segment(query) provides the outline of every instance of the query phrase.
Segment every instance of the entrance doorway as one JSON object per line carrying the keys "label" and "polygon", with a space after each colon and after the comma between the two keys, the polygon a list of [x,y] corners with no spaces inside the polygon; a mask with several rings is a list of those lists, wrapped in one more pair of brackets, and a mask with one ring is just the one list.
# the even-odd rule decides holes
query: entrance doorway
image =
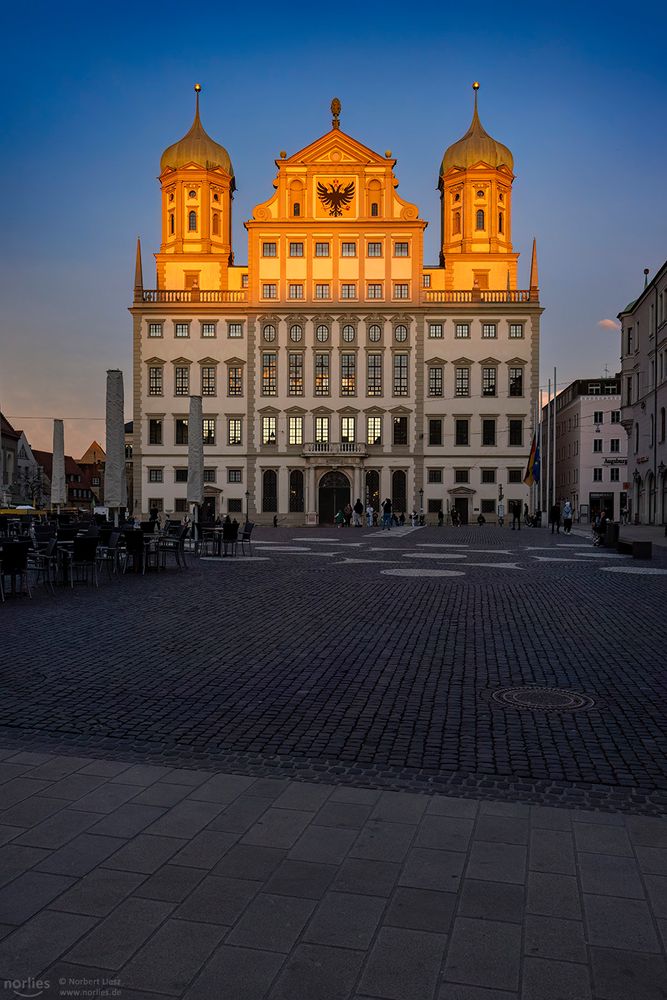
{"label": "entrance doorway", "polygon": [[204,497],[201,507],[201,511],[200,520],[205,523],[213,523],[216,518],[216,501],[215,497]]}
{"label": "entrance doorway", "polygon": [[336,513],[350,503],[350,482],[344,474],[338,471],[332,471],[325,474],[320,481],[319,486],[318,508],[320,524],[333,524]]}
{"label": "entrance doorway", "polygon": [[454,500],[454,507],[458,513],[460,522],[463,526],[468,524],[468,497],[456,497]]}

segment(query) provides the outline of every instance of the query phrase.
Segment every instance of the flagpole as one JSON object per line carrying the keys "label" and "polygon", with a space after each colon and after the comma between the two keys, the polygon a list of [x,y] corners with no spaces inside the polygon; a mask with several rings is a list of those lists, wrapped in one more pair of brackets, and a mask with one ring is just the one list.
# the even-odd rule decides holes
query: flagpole
{"label": "flagpole", "polygon": [[548,379],[547,400],[547,411],[546,415],[547,429],[546,438],[547,450],[546,455],[547,459],[546,466],[545,489],[545,504],[547,511],[547,516],[549,519],[552,505],[551,498],[551,463],[552,459],[551,452],[551,378]]}
{"label": "flagpole", "polygon": [[557,406],[556,402],[557,398],[557,376],[556,367],[554,367],[554,372],[553,383],[554,387],[553,400],[553,425],[552,429],[553,439],[553,501],[555,505],[558,501],[557,496],[557,478],[556,445],[557,427],[556,412]]}
{"label": "flagpole", "polygon": [[542,474],[542,462],[543,452],[542,431],[543,409],[543,391],[540,387],[539,392],[539,419],[538,423],[539,429],[539,436],[538,440],[540,451],[541,468],[540,469],[540,480],[538,484],[538,505],[540,509],[540,527],[541,525],[541,519],[544,508],[544,504],[543,500],[544,492],[543,488],[544,478]]}

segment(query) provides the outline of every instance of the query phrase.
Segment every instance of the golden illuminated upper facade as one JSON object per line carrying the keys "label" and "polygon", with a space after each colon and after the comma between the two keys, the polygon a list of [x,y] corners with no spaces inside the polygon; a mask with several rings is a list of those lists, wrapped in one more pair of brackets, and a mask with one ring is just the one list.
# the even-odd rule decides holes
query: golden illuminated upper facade
{"label": "golden illuminated upper facade", "polygon": [[391,495],[399,508],[458,509],[466,516],[491,515],[499,491],[523,501],[528,492],[521,482],[533,424],[538,380],[539,316],[536,257],[534,248],[529,288],[517,289],[517,260],[511,241],[512,154],[485,132],[478,117],[476,84],[474,114],[468,133],[444,152],[439,180],[442,210],[439,265],[425,265],[423,251],[424,222],[417,207],[399,196],[391,151],[376,153],[340,129],[340,101],[333,99],[331,130],[298,152],[278,157],[273,196],[256,206],[248,222],[248,265],[235,265],[231,238],[234,173],[229,152],[206,134],[199,115],[199,89],[194,123],[185,137],[167,149],[161,158],[162,234],[154,289],[144,288],[140,256],[137,260],[134,307],[134,497],[140,510],[155,502],[170,511],[185,511],[188,395],[203,395],[208,515],[249,510],[252,515],[328,521],[344,499],[378,502]]}

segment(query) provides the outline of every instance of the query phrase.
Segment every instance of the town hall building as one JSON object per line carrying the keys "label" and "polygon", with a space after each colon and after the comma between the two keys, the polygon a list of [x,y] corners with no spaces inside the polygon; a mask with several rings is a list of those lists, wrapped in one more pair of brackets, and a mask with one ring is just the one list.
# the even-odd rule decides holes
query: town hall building
{"label": "town hall building", "polygon": [[236,264],[232,244],[232,206],[236,178],[228,151],[206,133],[201,122],[197,84],[195,118],[188,133],[161,157],[162,238],[151,288],[144,286],[140,245],[137,251],[133,307],[133,489],[135,514],[155,508],[178,514],[186,512],[189,395],[203,396],[205,519],[248,512],[251,519],[292,523],[332,523],[337,510],[359,498],[377,508],[389,496],[398,512],[422,508],[430,516],[457,508],[463,520],[494,519],[498,499],[529,501],[523,478],[537,411],[540,307],[535,243],[527,288],[518,288],[518,257],[512,246],[513,155],[507,147],[489,136],[480,122],[475,83],[473,120],[464,136],[445,151],[438,178],[441,201],[439,262],[427,265],[423,257],[424,221],[417,206],[399,197],[391,152],[377,153],[341,130],[339,100],[332,101],[332,129],[296,153],[280,153],[271,197],[257,205],[247,223],[248,264]]}

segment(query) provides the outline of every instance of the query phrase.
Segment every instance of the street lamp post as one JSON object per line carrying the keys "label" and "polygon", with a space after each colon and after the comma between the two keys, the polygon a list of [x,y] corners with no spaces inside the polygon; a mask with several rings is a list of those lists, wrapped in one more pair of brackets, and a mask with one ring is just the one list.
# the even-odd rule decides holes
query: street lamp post
{"label": "street lamp post", "polygon": [[245,494],[246,504],[246,522],[250,521],[249,520],[249,500],[250,494],[249,490],[246,490]]}
{"label": "street lamp post", "polygon": [[420,525],[424,525],[425,522],[424,518],[423,503],[423,499],[424,491],[421,487],[419,491],[420,501],[420,510],[419,515],[420,513],[419,521]]}

